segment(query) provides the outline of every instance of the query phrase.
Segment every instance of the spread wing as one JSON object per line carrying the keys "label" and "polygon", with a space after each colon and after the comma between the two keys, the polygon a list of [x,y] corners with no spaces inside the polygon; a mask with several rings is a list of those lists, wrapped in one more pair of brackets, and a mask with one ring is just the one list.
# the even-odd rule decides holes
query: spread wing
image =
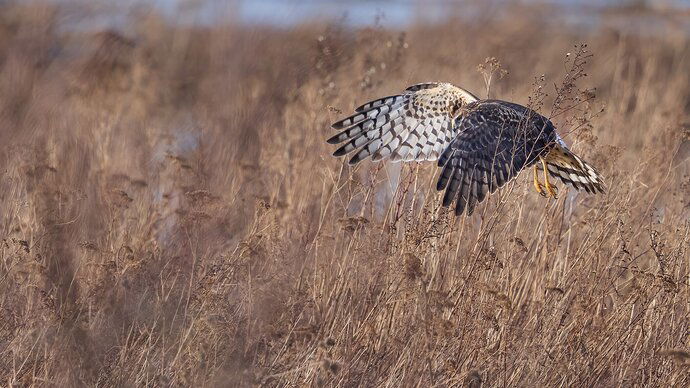
{"label": "spread wing", "polygon": [[332,124],[333,128],[342,131],[326,141],[331,144],[345,143],[334,152],[334,156],[341,156],[356,151],[348,163],[355,164],[371,155],[374,161],[390,157],[392,161],[436,160],[456,135],[455,120],[461,107],[478,99],[465,90],[447,83],[424,83],[409,87],[402,94],[386,97],[369,102],[357,108],[355,114]]}
{"label": "spread wing", "polygon": [[474,105],[470,111],[458,119],[457,128],[458,134],[444,151],[439,159],[438,164],[442,169],[437,185],[437,191],[445,190],[443,205],[448,206],[455,200],[455,213],[460,216],[466,208],[468,216],[472,213],[476,204],[482,202],[488,194],[495,191],[517,176],[520,171],[534,163],[553,146],[556,138],[555,130],[550,121],[537,113],[523,106],[502,101],[482,101]]}

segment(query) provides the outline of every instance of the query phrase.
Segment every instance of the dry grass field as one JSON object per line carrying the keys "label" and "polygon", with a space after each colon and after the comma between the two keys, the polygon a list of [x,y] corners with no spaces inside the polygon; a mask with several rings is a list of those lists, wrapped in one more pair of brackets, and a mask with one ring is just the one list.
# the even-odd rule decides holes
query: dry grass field
{"label": "dry grass field", "polygon": [[[690,387],[690,37],[672,23],[689,14],[673,14],[664,33],[630,33],[606,27],[576,28],[544,21],[549,17],[537,8],[515,8],[499,17],[489,8],[470,19],[396,30],[378,25],[353,29],[340,22],[315,22],[286,29],[238,24],[176,25],[154,13],[132,13],[125,29],[100,31],[67,29],[59,6],[0,4],[0,386],[118,386],[531,387]],[[471,217],[455,218],[439,205],[435,163],[381,164],[365,162],[353,169],[331,155],[329,124],[369,99],[396,93],[407,85],[428,80],[447,80],[480,94],[534,106],[552,119],[573,149],[601,170],[607,182],[607,194],[593,196],[562,188],[559,200],[546,200],[535,193],[528,174],[522,174],[479,207]],[[581,73],[573,63],[579,49],[587,61]]]}

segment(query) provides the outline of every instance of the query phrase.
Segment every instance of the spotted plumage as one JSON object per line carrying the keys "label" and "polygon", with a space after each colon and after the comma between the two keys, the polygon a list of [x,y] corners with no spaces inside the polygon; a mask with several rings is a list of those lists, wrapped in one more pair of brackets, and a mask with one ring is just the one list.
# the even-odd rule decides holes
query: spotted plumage
{"label": "spotted plumage", "polygon": [[[354,152],[349,162],[354,164],[370,156],[375,160],[389,158],[395,161],[410,161],[437,160],[441,171],[437,184],[438,191],[444,191],[443,206],[449,206],[455,201],[455,212],[459,215],[466,211],[468,215],[472,213],[476,204],[517,176],[520,171],[533,165],[535,169],[535,186],[540,193],[545,194],[537,178],[537,166],[547,170],[550,175],[579,190],[583,189],[590,193],[603,192],[603,183],[597,171],[570,151],[547,118],[524,106],[500,100],[480,100],[467,91],[447,83],[424,83],[409,87],[401,94],[375,100],[358,107],[355,114],[333,124],[340,132],[327,141],[332,144],[343,144],[334,153],[335,157]],[[544,172],[546,190],[555,198],[555,189]]]}

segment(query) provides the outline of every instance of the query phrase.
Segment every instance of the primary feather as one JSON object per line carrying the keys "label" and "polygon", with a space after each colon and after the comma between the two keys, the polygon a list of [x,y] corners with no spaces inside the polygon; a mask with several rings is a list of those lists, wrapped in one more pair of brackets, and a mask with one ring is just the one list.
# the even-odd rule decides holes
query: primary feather
{"label": "primary feather", "polygon": [[447,83],[424,83],[410,86],[402,94],[385,97],[365,104],[356,109],[356,113],[333,124],[332,127],[342,131],[327,140],[331,145],[347,142],[335,151],[334,156],[341,156],[358,150],[350,160],[350,164],[354,164],[370,156],[376,161],[389,157],[394,161],[435,160],[456,135],[453,123],[462,106],[478,100],[471,93]]}

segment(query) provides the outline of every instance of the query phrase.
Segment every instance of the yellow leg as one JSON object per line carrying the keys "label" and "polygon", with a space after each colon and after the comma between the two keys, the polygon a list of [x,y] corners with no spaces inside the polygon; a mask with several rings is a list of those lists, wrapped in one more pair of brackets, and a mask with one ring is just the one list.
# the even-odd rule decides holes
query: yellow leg
{"label": "yellow leg", "polygon": [[533,182],[536,190],[540,195],[545,196],[546,196],[543,185],[539,182],[538,178],[537,165],[535,164],[533,168],[534,178]]}
{"label": "yellow leg", "polygon": [[544,178],[545,180],[544,185],[547,191],[549,196],[555,198],[553,199],[557,199],[557,188],[554,186],[549,182],[547,165],[544,159],[540,158],[542,165],[544,174]]}

